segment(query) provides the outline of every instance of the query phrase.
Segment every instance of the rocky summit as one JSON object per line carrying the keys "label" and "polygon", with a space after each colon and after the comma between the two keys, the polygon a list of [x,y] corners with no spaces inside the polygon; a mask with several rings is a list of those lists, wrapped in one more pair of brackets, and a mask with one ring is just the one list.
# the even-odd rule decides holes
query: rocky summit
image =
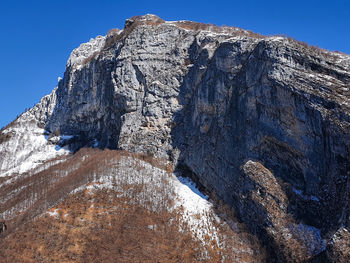
{"label": "rocky summit", "polygon": [[[348,262],[350,257],[349,247],[350,213],[350,56],[339,52],[330,52],[287,37],[261,35],[234,27],[224,27],[187,21],[165,21],[153,14],[128,18],[123,29],[113,29],[105,36],[99,36],[73,50],[67,63],[64,75],[50,95],[43,97],[39,103],[1,130],[0,137],[0,190],[17,180],[49,169],[54,164],[86,147],[124,151],[164,160],[172,167],[174,173],[192,178],[204,192],[219,199],[233,209],[236,218],[266,251],[266,262]],[[10,220],[26,208],[14,209],[16,204],[3,206],[14,192],[7,192],[3,198],[0,214],[3,220]]]}

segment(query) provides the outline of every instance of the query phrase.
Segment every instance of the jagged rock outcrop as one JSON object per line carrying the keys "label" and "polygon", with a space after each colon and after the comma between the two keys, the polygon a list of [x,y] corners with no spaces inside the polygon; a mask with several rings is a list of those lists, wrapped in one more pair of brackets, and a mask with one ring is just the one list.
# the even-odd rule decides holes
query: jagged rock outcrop
{"label": "jagged rock outcrop", "polygon": [[301,223],[297,224],[293,218],[288,212],[288,199],[280,184],[271,172],[265,168],[262,164],[248,160],[242,167],[242,172],[239,178],[237,187],[238,191],[234,193],[235,205],[237,208],[237,212],[253,233],[257,235],[263,240],[265,244],[271,244],[271,240],[276,248],[274,258],[278,258],[282,262],[304,262],[311,259],[325,249],[325,241],[321,239],[320,230],[316,228],[305,225]]}
{"label": "jagged rock outcrop", "polygon": [[[29,113],[38,125],[44,127],[47,133],[57,137],[61,144],[73,151],[85,146],[97,146],[101,148],[122,149],[165,157],[192,173],[200,183],[240,211],[241,219],[249,224],[249,216],[246,212],[258,205],[263,218],[272,216],[269,205],[264,205],[264,198],[247,202],[237,199],[242,172],[241,166],[250,167],[248,160],[259,161],[270,171],[262,173],[271,179],[278,193],[269,192],[269,184],[261,186],[269,195],[277,198],[274,202],[282,205],[273,216],[272,225],[288,215],[296,226],[305,226],[305,231],[316,228],[321,230],[322,238],[326,238],[342,226],[349,229],[350,225],[349,199],[350,187],[350,56],[312,47],[288,38],[278,37],[264,37],[242,29],[215,26],[183,21],[166,22],[152,14],[128,19],[122,31],[114,30],[106,36],[93,39],[72,52],[63,78],[50,96],[15,121],[16,126]],[[269,237],[265,241],[271,246],[288,248],[288,240],[281,241],[279,237],[285,227],[269,229],[269,224],[260,224],[258,229],[266,231]],[[3,154],[0,158],[0,172],[6,174],[20,161],[14,160],[10,166],[6,162],[17,154],[2,143]],[[309,246],[303,261],[321,252]],[[0,139],[9,142],[11,138],[5,128]],[[257,178],[251,171],[245,177],[254,182]],[[247,209],[241,209],[241,201]],[[70,140],[64,140],[68,134]]]}

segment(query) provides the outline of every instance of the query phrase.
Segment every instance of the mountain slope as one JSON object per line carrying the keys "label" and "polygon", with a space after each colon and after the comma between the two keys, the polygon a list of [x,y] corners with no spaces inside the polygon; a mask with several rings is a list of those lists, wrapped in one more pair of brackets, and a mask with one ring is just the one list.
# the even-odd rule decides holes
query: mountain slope
{"label": "mountain slope", "polygon": [[1,241],[0,254],[3,262],[46,262],[50,261],[63,262],[116,262],[154,262],[156,257],[161,262],[214,262],[224,258],[227,262],[233,261],[260,262],[265,253],[256,240],[246,232],[245,228],[237,222],[230,221],[236,228],[232,229],[225,221],[217,216],[213,205],[207,201],[205,196],[192,191],[189,179],[179,178],[164,170],[167,166],[167,162],[127,152],[85,149],[48,169],[0,186],[0,193],[11,193],[11,199],[1,200],[2,217],[6,217],[9,229],[5,232],[6,238]]}
{"label": "mountain slope", "polygon": [[[301,262],[323,258],[335,260],[337,234],[345,235],[350,226],[349,202],[350,188],[350,56],[319,49],[286,37],[266,37],[233,27],[220,27],[187,21],[167,22],[154,15],[146,15],[128,19],[123,30],[112,30],[105,36],[100,36],[74,50],[69,58],[64,76],[54,91],[33,108],[23,114],[0,133],[0,173],[5,180],[16,180],[32,174],[27,168],[32,164],[38,172],[48,169],[66,155],[83,147],[93,147],[126,150],[166,159],[171,163],[176,173],[188,175],[208,191],[235,209],[236,215],[269,251],[271,257],[280,262]],[[58,160],[46,162],[55,156]]]}

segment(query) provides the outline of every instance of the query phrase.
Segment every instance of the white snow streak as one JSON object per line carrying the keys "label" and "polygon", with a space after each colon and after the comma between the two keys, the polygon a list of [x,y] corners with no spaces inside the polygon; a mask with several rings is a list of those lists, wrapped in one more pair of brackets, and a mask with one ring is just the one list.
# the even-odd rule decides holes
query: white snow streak
{"label": "white snow streak", "polygon": [[9,148],[14,153],[6,155],[6,160],[0,163],[0,177],[7,176],[14,174],[22,174],[41,165],[46,161],[52,159],[61,155],[65,155],[69,153],[68,149],[57,146],[48,142],[47,137],[43,128],[39,128],[34,116],[29,112],[27,111],[8,128],[3,131],[4,134],[10,134],[11,138],[0,145],[0,152],[5,153]]}
{"label": "white snow streak", "polygon": [[[208,197],[199,191],[195,184],[190,178],[178,177],[174,174],[168,174],[163,170],[155,167],[145,162],[128,157],[123,157],[115,168],[110,169],[107,173],[103,174],[88,185],[83,185],[70,193],[73,194],[87,189],[91,194],[95,191],[103,189],[111,189],[119,192],[121,196],[127,196],[128,193],[122,191],[121,184],[146,184],[145,190],[146,192],[143,196],[150,197],[153,205],[152,209],[157,209],[157,205],[162,200],[164,192],[153,190],[162,187],[162,182],[165,182],[166,192],[173,194],[172,198],[175,202],[174,206],[167,208],[171,211],[178,208],[182,208],[182,215],[183,219],[193,231],[193,234],[203,242],[206,236],[217,240],[218,236],[214,224],[214,220],[218,222],[221,220],[215,214],[212,208],[212,204],[208,201]],[[137,165],[142,166],[143,170],[134,169]]]}

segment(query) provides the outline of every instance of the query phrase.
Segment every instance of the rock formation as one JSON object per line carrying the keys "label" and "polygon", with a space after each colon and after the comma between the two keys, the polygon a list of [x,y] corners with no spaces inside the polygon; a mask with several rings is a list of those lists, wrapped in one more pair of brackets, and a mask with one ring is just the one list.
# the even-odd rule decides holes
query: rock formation
{"label": "rock formation", "polygon": [[[15,127],[25,127],[32,123],[40,127],[47,137],[47,144],[60,149],[63,155],[68,149],[74,152],[84,146],[126,150],[169,159],[179,171],[186,171],[210,192],[214,193],[235,209],[237,214],[271,251],[277,250],[273,257],[282,262],[307,261],[317,257],[349,257],[338,252],[338,242],[332,237],[335,232],[347,233],[350,226],[350,55],[322,50],[286,37],[266,37],[234,27],[220,27],[185,21],[167,22],[154,15],[146,15],[128,19],[123,30],[112,30],[104,37],[100,36],[74,50],[69,58],[64,75],[53,92],[3,130],[0,135],[0,173],[9,176],[15,167],[48,145],[35,148],[18,158],[18,145],[25,145],[27,137],[34,133],[30,130],[16,132]],[[43,156],[42,161],[51,158]]]}

